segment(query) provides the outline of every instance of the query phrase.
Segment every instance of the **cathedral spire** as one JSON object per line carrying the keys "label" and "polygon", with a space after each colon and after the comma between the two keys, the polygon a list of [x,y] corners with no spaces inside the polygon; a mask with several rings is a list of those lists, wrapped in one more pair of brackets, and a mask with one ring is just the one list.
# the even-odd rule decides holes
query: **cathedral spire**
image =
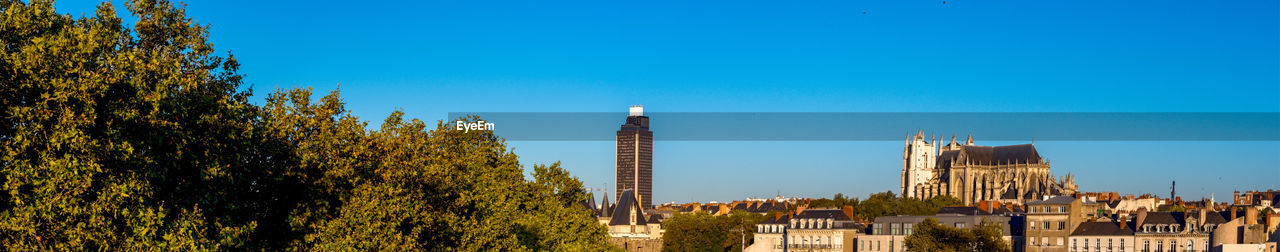
{"label": "cathedral spire", "polygon": [[973,146],[975,143],[973,136],[972,138],[972,133],[970,132],[967,137],[966,144],[966,145],[971,146]]}

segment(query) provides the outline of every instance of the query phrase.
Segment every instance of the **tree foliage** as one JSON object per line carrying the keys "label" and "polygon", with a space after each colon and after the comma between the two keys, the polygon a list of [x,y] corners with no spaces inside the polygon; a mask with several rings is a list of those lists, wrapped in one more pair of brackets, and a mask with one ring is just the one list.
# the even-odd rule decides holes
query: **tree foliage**
{"label": "tree foliage", "polygon": [[809,203],[808,207],[813,208],[842,208],[845,206],[851,206],[855,207],[859,204],[859,200],[856,198],[849,198],[845,197],[842,193],[836,193],[831,199],[825,198],[815,199]]}
{"label": "tree foliage", "polygon": [[755,225],[765,219],[764,215],[742,211],[733,211],[726,215],[714,216],[704,212],[688,213],[678,213],[663,223],[665,231],[663,238],[663,251],[741,251],[744,242],[749,246],[753,240]]}
{"label": "tree foliage", "polygon": [[261,107],[247,102],[252,90],[243,87],[234,56],[217,56],[207,40],[207,27],[194,22],[182,9],[166,1],[130,0],[127,10],[138,19],[129,30],[110,4],[102,3],[91,18],[56,14],[52,2],[0,0],[0,38],[4,47],[0,59],[0,201],[0,244],[11,250],[337,250],[341,249],[454,250],[576,250],[608,248],[605,229],[579,203],[587,198],[580,182],[556,164],[533,166],[531,181],[503,140],[488,131],[457,132],[440,121],[433,126],[395,111],[376,130],[346,111],[337,90],[313,102],[310,89],[276,90]]}
{"label": "tree foliage", "polygon": [[909,251],[940,251],[944,252],[953,251],[1011,251],[1010,245],[1003,240],[1001,224],[983,219],[981,223],[972,228],[958,228],[939,224],[936,219],[928,218],[913,227],[913,233],[904,239],[904,244]]}
{"label": "tree foliage", "polygon": [[880,216],[913,215],[935,215],[942,207],[959,205],[963,203],[957,198],[947,195],[936,196],[928,199],[922,199],[899,197],[891,191],[872,194],[865,200],[860,200],[856,198],[847,198],[842,194],[838,193],[830,199],[823,198],[814,200],[809,204],[809,208],[841,208],[848,205],[853,209],[854,218],[871,221]]}

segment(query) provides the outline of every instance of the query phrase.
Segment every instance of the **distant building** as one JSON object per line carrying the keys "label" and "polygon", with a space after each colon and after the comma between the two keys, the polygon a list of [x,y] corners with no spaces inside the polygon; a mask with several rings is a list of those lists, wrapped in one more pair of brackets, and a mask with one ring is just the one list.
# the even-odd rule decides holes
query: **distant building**
{"label": "distant building", "polygon": [[757,224],[753,243],[744,251],[854,251],[852,245],[860,234],[865,230],[866,226],[851,220],[852,209],[806,209],[800,208],[797,213],[789,214],[779,213]]}
{"label": "distant building", "polygon": [[[964,229],[972,228],[985,221],[995,222],[1001,225],[1003,239],[1009,244],[1014,245],[1021,237],[1019,226],[1021,222],[1021,217],[1004,215],[992,214],[975,207],[948,207],[942,209],[938,214],[925,216],[886,216],[876,218],[869,228],[869,234],[862,235],[857,238],[855,251],[864,252],[900,252],[907,251],[904,242],[906,237],[912,234],[916,225],[926,219],[934,219],[941,225]],[[1015,252],[1021,248],[1014,246]]]}
{"label": "distant building", "polygon": [[918,132],[914,137],[908,136],[904,143],[903,166],[901,177],[901,190],[903,197],[927,198],[939,195],[949,195],[960,199],[966,205],[981,201],[997,200],[1021,204],[1050,195],[1065,195],[1075,193],[1077,188],[1070,173],[1060,180],[1051,175],[1049,162],[1039,155],[1034,145],[1029,144],[1005,146],[976,146],[971,134],[963,144],[958,143],[953,135],[949,144],[940,147],[937,139],[926,139],[922,132]]}
{"label": "distant building", "polygon": [[622,199],[621,193],[629,189],[635,191],[642,208],[648,209],[653,207],[652,201],[653,135],[649,128],[649,118],[643,115],[643,106],[632,106],[626,121],[617,132],[616,141],[616,174],[615,172],[617,198]]}
{"label": "distant building", "polygon": [[1058,196],[1027,203],[1025,251],[1032,252],[1068,252],[1068,238],[1079,224],[1090,218],[1095,216],[1100,204],[1091,201],[1087,202],[1070,196]]}
{"label": "distant building", "polygon": [[1138,251],[1135,242],[1134,230],[1128,226],[1126,222],[1095,221],[1097,222],[1084,222],[1079,224],[1072,232],[1069,236],[1068,252],[1088,252],[1099,251],[1122,252],[1133,252]]}
{"label": "distant building", "polygon": [[632,190],[627,190],[619,195],[619,199],[612,212],[608,223],[609,233],[612,237],[661,238],[661,228],[660,223],[650,223],[651,218],[645,215],[645,210],[641,208],[635,196],[636,195]]}

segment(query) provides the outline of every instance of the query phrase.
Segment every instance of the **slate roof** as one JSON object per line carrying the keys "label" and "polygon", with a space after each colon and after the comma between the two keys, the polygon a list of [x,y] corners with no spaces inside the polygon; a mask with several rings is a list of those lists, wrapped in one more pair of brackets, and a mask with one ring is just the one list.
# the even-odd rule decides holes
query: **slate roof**
{"label": "slate roof", "polygon": [[1018,199],[1017,190],[1018,192],[1017,187],[1016,185],[1011,185],[1005,192],[1001,194],[1001,199]]}
{"label": "slate roof", "polygon": [[650,216],[647,221],[649,223],[659,224],[663,222],[665,220],[664,219],[663,215],[659,214],[654,214]]}
{"label": "slate roof", "polygon": [[634,225],[647,225],[643,209],[639,206],[634,193],[630,190],[625,190],[622,194],[615,206],[610,220],[609,225],[631,225],[629,215],[631,210],[634,209],[636,224]]}
{"label": "slate roof", "polygon": [[797,219],[826,219],[830,218],[836,220],[851,220],[842,210],[836,209],[809,209],[802,212],[794,217]]}
{"label": "slate roof", "polygon": [[1021,145],[997,146],[960,146],[960,150],[951,150],[943,151],[938,158],[944,168],[949,168],[952,160],[962,164],[967,161],[971,163],[980,164],[1003,163],[1014,163],[1037,164],[1041,163],[1042,159],[1035,147],[1031,144],[1023,144]]}
{"label": "slate roof", "polygon": [[1185,216],[1180,212],[1147,212],[1146,219],[1139,225],[1145,225],[1150,224],[1157,225],[1161,224],[1176,225],[1180,225],[1185,223]]}
{"label": "slate roof", "polygon": [[942,207],[938,212],[938,214],[949,214],[972,215],[987,215],[991,213],[989,213],[980,209],[977,207],[962,206],[964,207],[957,206],[952,207]]}
{"label": "slate roof", "polygon": [[1207,224],[1220,224],[1228,222],[1225,217],[1217,212],[1208,212],[1204,221]]}
{"label": "slate roof", "polygon": [[747,212],[760,213],[766,213],[772,211],[786,211],[787,207],[785,203],[776,202],[772,201],[767,201],[756,205],[756,206],[748,209]]}
{"label": "slate roof", "polygon": [[602,203],[599,209],[599,213],[598,217],[611,217],[611,215],[614,209],[607,196],[607,192],[603,197]]}
{"label": "slate roof", "polygon": [[1043,205],[1047,204],[1052,205],[1062,205],[1069,204],[1077,199],[1070,196],[1056,196],[1045,200],[1033,201],[1026,204],[1030,205]]}
{"label": "slate roof", "polygon": [[767,219],[758,223],[759,224],[786,224],[790,221],[788,220],[790,219],[788,215],[781,215],[783,216],[766,218]]}
{"label": "slate roof", "polygon": [[1110,222],[1083,222],[1070,234],[1073,236],[1131,236],[1135,233],[1133,230],[1127,227],[1121,227],[1118,223]]}
{"label": "slate roof", "polygon": [[594,196],[592,193],[588,192],[587,194],[587,198],[582,202],[582,205],[587,209],[593,211],[597,211],[598,209],[594,201]]}

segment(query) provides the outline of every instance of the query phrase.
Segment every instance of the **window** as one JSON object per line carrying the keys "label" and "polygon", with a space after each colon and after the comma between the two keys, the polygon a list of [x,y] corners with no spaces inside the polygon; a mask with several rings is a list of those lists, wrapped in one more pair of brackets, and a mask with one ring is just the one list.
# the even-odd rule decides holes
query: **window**
{"label": "window", "polygon": [[1067,212],[1066,211],[1066,207],[1064,206],[1058,206],[1058,212],[1063,213]]}
{"label": "window", "polygon": [[1119,251],[1122,252],[1124,252],[1125,246],[1125,241],[1126,240],[1122,239],[1120,241],[1120,247]]}
{"label": "window", "polygon": [[1193,240],[1187,240],[1186,247],[1186,251],[1191,252],[1195,251],[1194,244],[1195,244]]}
{"label": "window", "polygon": [[1113,243],[1112,239],[1108,239],[1107,247],[1107,251],[1112,251],[1113,247]]}
{"label": "window", "polygon": [[1058,223],[1058,230],[1062,230],[1066,229],[1066,223],[1065,221],[1061,221],[1059,222]]}
{"label": "window", "polygon": [[913,230],[913,224],[911,223],[905,223],[904,225],[904,229],[905,235],[911,235]]}
{"label": "window", "polygon": [[1176,251],[1178,247],[1177,242],[1176,240],[1171,240],[1170,243],[1170,251]]}
{"label": "window", "polygon": [[1031,230],[1034,230],[1036,225],[1034,224],[1037,222],[1031,221],[1033,222],[1028,222],[1029,228],[1027,229]]}
{"label": "window", "polygon": [[1084,245],[1083,247],[1084,251],[1088,251],[1089,249],[1089,243],[1087,239],[1084,239]]}
{"label": "window", "polygon": [[891,228],[891,235],[898,235],[902,234],[901,229],[901,223],[892,223],[890,224]]}
{"label": "window", "polygon": [[1209,251],[1210,249],[1210,244],[1208,240],[1207,239],[1204,243],[1204,251]]}
{"label": "window", "polygon": [[961,222],[957,222],[953,225],[957,228],[962,228],[960,229],[966,228],[966,223]]}
{"label": "window", "polygon": [[1148,240],[1144,240],[1143,243],[1143,247],[1144,248],[1141,250],[1145,252],[1150,251],[1150,241]]}
{"label": "window", "polygon": [[1156,252],[1163,252],[1163,241],[1158,239],[1156,247]]}
{"label": "window", "polygon": [[1048,239],[1048,237],[1041,237],[1041,244],[1042,246],[1046,246],[1050,245]]}
{"label": "window", "polygon": [[876,251],[880,251],[881,249],[881,241],[876,241]]}
{"label": "window", "polygon": [[1064,242],[1064,238],[1058,237],[1056,243],[1057,246],[1061,246],[1065,245]]}
{"label": "window", "polygon": [[1043,221],[1042,224],[1043,224],[1042,226],[1047,230],[1051,228],[1050,223],[1049,221]]}
{"label": "window", "polygon": [[[1077,251],[1078,241],[1077,239],[1072,239],[1071,242],[1071,246],[1070,250],[1071,252],[1075,252]],[[1086,250],[1087,248],[1087,242],[1086,244]]]}
{"label": "window", "polygon": [[892,240],[890,240],[889,243],[890,252],[893,252],[895,249],[894,245],[894,241]]}

